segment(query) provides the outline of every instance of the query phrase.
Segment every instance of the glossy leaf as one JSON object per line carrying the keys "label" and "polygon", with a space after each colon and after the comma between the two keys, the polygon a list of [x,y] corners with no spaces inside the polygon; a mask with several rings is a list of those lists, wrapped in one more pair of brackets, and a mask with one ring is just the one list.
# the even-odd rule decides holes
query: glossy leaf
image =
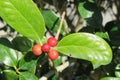
{"label": "glossy leaf", "polygon": [[18,80],[18,76],[15,71],[11,70],[4,70],[3,72],[5,76],[5,80]]}
{"label": "glossy leaf", "polygon": [[107,40],[110,40],[109,36],[107,32],[103,33],[105,32],[96,32],[95,34],[98,36]]}
{"label": "glossy leaf", "polygon": [[18,53],[14,50],[2,44],[0,44],[0,62],[2,62],[6,65],[13,67],[15,67],[17,65],[18,59]]}
{"label": "glossy leaf", "polygon": [[115,73],[116,77],[119,77],[120,79],[120,64],[118,64],[115,69]]}
{"label": "glossy leaf", "polygon": [[[57,32],[58,28],[60,24],[60,19],[59,18],[53,11],[49,10],[41,10],[43,16],[46,24],[48,28],[54,32]],[[61,31],[62,32],[64,32],[64,26],[63,24]]]}
{"label": "glossy leaf", "polygon": [[60,56],[55,60],[53,62],[55,67],[56,67],[62,64],[62,57]]}
{"label": "glossy leaf", "polygon": [[82,33],[77,33],[71,34],[65,37],[61,40],[59,42],[56,48],[54,49],[57,49],[59,52],[72,57],[82,59],[87,60],[92,62],[94,68],[96,68],[102,65],[105,65],[111,62],[112,56],[112,52],[110,46],[101,38],[95,35],[88,33],[84,33],[80,32]]}
{"label": "glossy leaf", "polygon": [[52,78],[51,80],[57,80],[59,76],[59,72],[55,72],[55,73]]}
{"label": "glossy leaf", "polygon": [[45,32],[45,24],[42,16],[39,10],[32,0],[0,0],[0,16],[12,27],[17,31],[23,35],[34,40],[39,40],[42,36],[43,38],[43,36]]}
{"label": "glossy leaf", "polygon": [[24,57],[20,59],[19,65],[19,69],[24,70],[26,70],[32,73],[35,73],[37,61],[37,57],[35,56],[30,52],[28,53],[24,56],[22,56]]}
{"label": "glossy leaf", "polygon": [[120,22],[118,21],[109,21],[111,22],[107,22],[104,29],[106,30],[104,31],[111,32],[119,31],[119,24]]}
{"label": "glossy leaf", "polygon": [[108,33],[110,37],[111,43],[112,45],[119,46],[120,44],[120,35],[119,37],[120,33],[120,29],[119,31],[120,23],[119,21],[110,21],[112,22],[108,22],[105,26],[105,29]]}
{"label": "glossy leaf", "polygon": [[27,72],[21,72],[19,76],[19,80],[38,80],[38,79],[34,74]]}
{"label": "glossy leaf", "polygon": [[120,80],[120,78],[114,77],[106,77],[101,79],[99,80]]}
{"label": "glossy leaf", "polygon": [[111,32],[119,31],[118,26],[114,26],[110,31]]}
{"label": "glossy leaf", "polygon": [[98,28],[102,27],[102,22],[103,18],[102,20],[102,15],[100,10],[95,3],[91,2],[93,0],[90,1],[80,2],[78,8],[79,12],[82,17],[82,18],[86,19],[88,25],[92,27]]}
{"label": "glossy leaf", "polygon": [[85,5],[87,3],[85,2],[81,2],[83,3],[79,3],[78,10],[80,14],[82,17],[83,18],[87,18],[92,17],[92,16],[94,12],[87,9]]}
{"label": "glossy leaf", "polygon": [[13,48],[13,46],[10,41],[6,38],[0,38],[0,43],[8,47]]}
{"label": "glossy leaf", "polygon": [[102,15],[99,9],[93,12],[95,13],[92,15],[92,17],[86,19],[87,22],[90,27],[91,25],[91,27],[99,29],[103,27],[102,23],[103,19]]}
{"label": "glossy leaf", "polygon": [[94,0],[87,0],[90,2],[94,3],[96,1]]}
{"label": "glossy leaf", "polygon": [[14,46],[14,48],[18,50],[23,52],[27,51],[32,47],[32,43],[31,40],[27,39],[29,38],[23,37],[17,37],[13,39],[12,42]]}

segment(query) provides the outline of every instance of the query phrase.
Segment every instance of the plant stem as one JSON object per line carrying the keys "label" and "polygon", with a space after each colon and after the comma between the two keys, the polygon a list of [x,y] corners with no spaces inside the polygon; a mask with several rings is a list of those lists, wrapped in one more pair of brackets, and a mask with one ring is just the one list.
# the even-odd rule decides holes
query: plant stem
{"label": "plant stem", "polygon": [[20,73],[19,68],[18,69],[15,65],[14,68],[17,74],[18,73],[19,74]]}
{"label": "plant stem", "polygon": [[60,23],[56,36],[55,37],[58,41],[59,36],[62,26],[62,25],[64,21],[65,15],[65,10],[62,14],[62,18]]}

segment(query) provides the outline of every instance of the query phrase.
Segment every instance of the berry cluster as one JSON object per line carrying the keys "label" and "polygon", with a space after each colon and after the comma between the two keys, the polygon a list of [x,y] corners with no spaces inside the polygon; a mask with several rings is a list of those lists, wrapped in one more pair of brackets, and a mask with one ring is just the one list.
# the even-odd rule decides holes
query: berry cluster
{"label": "berry cluster", "polygon": [[47,43],[44,43],[42,46],[39,44],[34,45],[32,49],[34,55],[38,56],[42,54],[42,52],[44,52],[48,53],[48,57],[52,60],[56,60],[58,58],[59,54],[57,50],[50,49],[52,48],[50,47],[55,47],[56,46],[58,42],[54,37],[50,37],[47,41]]}

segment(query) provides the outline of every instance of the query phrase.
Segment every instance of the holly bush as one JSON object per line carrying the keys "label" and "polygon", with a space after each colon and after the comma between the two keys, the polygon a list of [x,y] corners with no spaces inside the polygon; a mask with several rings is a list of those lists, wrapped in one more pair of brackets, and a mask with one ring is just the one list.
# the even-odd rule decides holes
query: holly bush
{"label": "holly bush", "polygon": [[[20,34],[10,41],[9,39],[1,37],[0,40],[0,79],[3,80],[48,80],[46,79],[55,80],[60,79],[60,77],[65,75],[68,74],[68,75],[72,73],[73,72],[69,73],[69,70],[72,69],[74,70],[72,76],[68,76],[72,79],[67,78],[64,80],[86,80],[90,79],[85,71],[92,72],[90,71],[100,70],[104,71],[104,76],[100,77],[101,79],[102,80],[117,80],[119,79],[119,65],[118,65],[111,59],[115,58],[113,56],[113,50],[117,49],[118,44],[116,44],[116,43],[117,37],[110,35],[115,35],[118,30],[111,28],[111,30],[105,29],[103,31],[103,27],[101,24],[101,16],[99,8],[92,5],[95,5],[95,3],[87,1],[80,1],[79,4],[78,10],[82,17],[86,20],[89,25],[87,25],[88,27],[83,29],[79,32],[75,33],[67,33],[64,29],[65,25],[62,26],[61,32],[61,36],[57,39],[58,43],[53,47],[51,45],[49,50],[47,46],[42,49],[41,48],[45,43],[49,45],[47,42],[48,38],[45,34],[46,33],[48,27],[51,31],[52,32],[57,33],[61,19],[61,17],[59,17],[59,19],[57,23],[55,23],[55,19],[57,19],[56,15],[53,14],[51,10],[43,10],[38,8],[35,3],[31,0],[0,0],[0,15],[5,22],[12,28]],[[116,70],[114,77],[112,74],[114,73],[110,69],[110,68],[114,68],[116,67],[111,65],[117,65],[116,69],[118,70],[117,72]],[[37,44],[41,45],[37,48],[38,51],[33,50],[33,47]],[[93,6],[90,10],[84,7],[84,5]],[[117,27],[118,22],[114,22],[115,27]],[[51,29],[52,24],[53,25],[57,26],[53,29]],[[54,59],[54,55],[58,55],[57,59]],[[35,55],[34,53],[40,53],[39,55]],[[75,69],[73,68],[78,65],[79,66]],[[100,20],[96,20],[99,16]],[[106,76],[112,76],[110,77],[104,77]],[[115,38],[116,40],[111,40]],[[98,29],[98,31],[94,30]],[[110,38],[112,37],[116,37],[114,38]],[[111,45],[111,41],[113,41],[112,43]],[[53,38],[56,37],[52,36]],[[44,50],[47,49],[47,51]]]}

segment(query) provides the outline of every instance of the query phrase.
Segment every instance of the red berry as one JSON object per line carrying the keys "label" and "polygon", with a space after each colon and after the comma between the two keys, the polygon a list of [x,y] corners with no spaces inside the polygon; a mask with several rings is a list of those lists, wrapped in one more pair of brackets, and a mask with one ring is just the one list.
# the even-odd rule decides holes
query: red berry
{"label": "red berry", "polygon": [[39,44],[37,44],[33,46],[32,50],[33,54],[38,56],[42,54],[41,45]]}
{"label": "red berry", "polygon": [[56,38],[52,37],[51,36],[48,40],[48,44],[53,47],[57,45],[58,42]]}
{"label": "red berry", "polygon": [[58,51],[54,50],[52,50],[48,53],[48,57],[52,60],[56,60],[57,59],[59,55]]}
{"label": "red berry", "polygon": [[49,52],[50,48],[50,45],[46,43],[44,44],[43,44],[41,48],[42,48],[42,51],[47,52]]}

